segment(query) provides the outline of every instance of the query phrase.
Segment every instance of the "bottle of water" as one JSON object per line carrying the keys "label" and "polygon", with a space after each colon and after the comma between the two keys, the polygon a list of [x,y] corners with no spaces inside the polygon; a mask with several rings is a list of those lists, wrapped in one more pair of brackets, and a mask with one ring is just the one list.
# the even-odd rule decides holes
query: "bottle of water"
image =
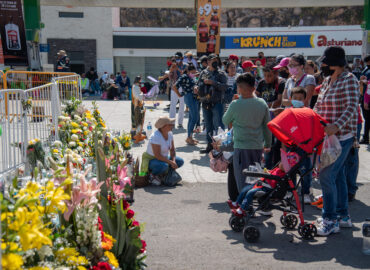
{"label": "bottle of water", "polygon": [[366,255],[370,255],[370,218],[367,218],[364,224],[363,225],[362,229],[363,239],[363,245],[362,252]]}
{"label": "bottle of water", "polygon": [[149,138],[151,136],[152,132],[152,126],[150,121],[147,126],[147,138]]}
{"label": "bottle of water", "polygon": [[232,136],[231,131],[228,131],[226,137],[227,135],[227,141],[226,139],[227,143],[225,144],[230,145],[232,142]]}

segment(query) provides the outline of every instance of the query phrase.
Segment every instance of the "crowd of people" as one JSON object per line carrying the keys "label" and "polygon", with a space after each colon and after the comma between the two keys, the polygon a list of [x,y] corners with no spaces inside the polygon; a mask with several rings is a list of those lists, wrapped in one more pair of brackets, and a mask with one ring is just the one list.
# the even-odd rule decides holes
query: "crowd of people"
{"label": "crowd of people", "polygon": [[[342,148],[341,154],[334,163],[324,169],[315,171],[315,177],[319,178],[322,189],[321,205],[323,214],[319,221],[318,234],[324,236],[339,232],[339,227],[351,227],[352,223],[348,210],[348,202],[354,201],[357,188],[356,180],[359,168],[359,144],[369,144],[369,110],[370,92],[367,87],[370,76],[370,56],[365,58],[366,68],[359,72],[361,61],[355,60],[352,66],[347,63],[345,52],[342,47],[328,47],[323,56],[316,61],[306,60],[303,55],[297,54],[276,57],[273,61],[265,58],[263,52],[258,53],[258,58],[253,60],[231,54],[224,62],[215,53],[197,58],[190,52],[182,53],[178,52],[168,60],[168,71],[158,79],[166,85],[171,102],[169,117],[173,129],[175,125],[176,105],[180,103],[177,122],[179,128],[183,128],[184,108],[185,103],[189,111],[186,144],[197,145],[198,141],[192,135],[205,129],[208,143],[206,149],[202,149],[200,153],[208,153],[214,149],[220,150],[220,146],[213,141],[213,136],[221,130],[232,128],[233,138],[233,156],[231,169],[236,186],[236,195],[245,194],[246,183],[242,171],[257,162],[264,162],[266,169],[272,169],[281,159],[280,149],[284,147],[271,133],[267,127],[267,123],[287,108],[311,108],[326,121],[325,132],[327,136],[336,135]],[[304,203],[312,203],[314,199],[311,190],[313,172],[311,171],[304,176],[302,187],[304,195]],[[302,163],[302,172],[313,166],[311,158],[306,158]],[[360,137],[363,120],[365,127],[362,139]],[[168,165],[176,167],[174,160],[169,159]],[[234,198],[229,202],[235,206],[236,196],[229,196]],[[242,208],[238,211],[246,211]]]}

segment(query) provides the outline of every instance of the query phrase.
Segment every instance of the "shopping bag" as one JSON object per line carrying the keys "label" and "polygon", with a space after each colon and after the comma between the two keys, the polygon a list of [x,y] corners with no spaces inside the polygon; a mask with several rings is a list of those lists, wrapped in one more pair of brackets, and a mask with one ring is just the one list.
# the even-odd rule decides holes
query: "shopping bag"
{"label": "shopping bag", "polygon": [[326,136],[324,140],[321,155],[319,159],[319,163],[320,169],[326,168],[335,162],[341,154],[342,148],[337,136],[333,135],[329,136]]}
{"label": "shopping bag", "polygon": [[177,172],[177,171],[172,168],[169,168],[168,172],[164,180],[164,185],[169,186],[174,186],[182,180],[182,178]]}

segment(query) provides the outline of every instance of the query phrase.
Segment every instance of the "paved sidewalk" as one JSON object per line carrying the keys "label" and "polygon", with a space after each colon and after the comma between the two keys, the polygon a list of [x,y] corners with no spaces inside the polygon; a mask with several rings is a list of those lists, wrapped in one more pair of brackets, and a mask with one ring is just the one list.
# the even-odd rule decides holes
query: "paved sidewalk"
{"label": "paved sidewalk", "polygon": [[[360,156],[359,192],[356,196],[357,200],[350,204],[350,211],[354,224],[354,229],[342,229],[339,234],[328,237],[318,237],[313,241],[303,241],[296,230],[286,232],[280,223],[281,212],[274,211],[273,218],[258,217],[251,221],[260,229],[261,237],[257,244],[245,243],[242,234],[233,232],[228,223],[230,212],[226,204],[227,196],[226,174],[214,173],[209,167],[209,158],[199,154],[199,147],[187,146],[185,142],[186,129],[174,129],[175,143],[178,155],[184,158],[185,164],[179,171],[184,181],[176,188],[160,187],[151,187],[135,190],[135,201],[133,208],[137,213],[137,219],[146,224],[143,238],[148,242],[148,270],[184,270],[233,269],[237,270],[254,269],[370,269],[370,257],[361,254],[362,240],[361,227],[364,220],[370,216],[370,150],[362,146]],[[130,101],[98,101],[100,110],[109,128],[130,131]],[[148,106],[146,116],[146,122],[151,121],[153,125],[157,117],[169,113],[166,109],[167,102],[162,102],[158,109]],[[304,215],[308,222],[314,222],[320,215],[320,210],[308,205]],[[140,156],[146,148],[146,143],[134,147],[132,151],[135,156]],[[320,193],[318,181],[313,181],[315,195]],[[204,138],[200,137],[200,147],[205,147]],[[185,117],[184,128],[188,122]]]}

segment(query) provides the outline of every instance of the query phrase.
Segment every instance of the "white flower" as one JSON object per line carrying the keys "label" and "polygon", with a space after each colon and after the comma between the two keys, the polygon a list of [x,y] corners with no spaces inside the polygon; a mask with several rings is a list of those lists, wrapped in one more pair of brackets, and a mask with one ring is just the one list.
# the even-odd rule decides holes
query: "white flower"
{"label": "white flower", "polygon": [[78,136],[75,134],[74,133],[71,137],[72,141],[77,141],[78,140]]}
{"label": "white flower", "polygon": [[75,147],[76,146],[76,142],[72,141],[68,143],[70,144],[67,146],[71,147]]}
{"label": "white flower", "polygon": [[58,148],[62,147],[62,142],[58,140],[56,140],[53,144],[53,146],[58,147]]}

